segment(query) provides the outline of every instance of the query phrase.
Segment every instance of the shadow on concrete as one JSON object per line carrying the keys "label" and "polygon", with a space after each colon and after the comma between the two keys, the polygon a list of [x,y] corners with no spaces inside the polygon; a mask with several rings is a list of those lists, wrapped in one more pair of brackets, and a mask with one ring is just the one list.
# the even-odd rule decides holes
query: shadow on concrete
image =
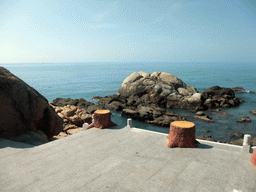
{"label": "shadow on concrete", "polygon": [[113,126],[106,128],[103,129],[108,129],[117,130],[125,128],[120,126],[116,125],[118,126]]}
{"label": "shadow on concrete", "polygon": [[7,148],[7,147],[16,148],[31,148],[36,146],[34,145],[33,145],[26,143],[15,141],[7,139],[0,138],[0,149]]}
{"label": "shadow on concrete", "polygon": [[200,143],[197,144],[198,148],[203,149],[209,149],[213,148],[213,146]]}

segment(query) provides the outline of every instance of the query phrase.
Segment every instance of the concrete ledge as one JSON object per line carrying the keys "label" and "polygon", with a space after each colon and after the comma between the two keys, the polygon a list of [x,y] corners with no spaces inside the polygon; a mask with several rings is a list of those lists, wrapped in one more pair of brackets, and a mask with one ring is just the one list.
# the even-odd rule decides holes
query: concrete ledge
{"label": "concrete ledge", "polygon": [[[222,143],[210,141],[198,139],[196,139],[199,143],[207,145],[221,149],[227,150],[231,150],[241,152],[243,152],[243,146],[234,145],[230,144]],[[146,130],[138,128],[133,128],[135,127],[131,128],[132,131],[139,132],[145,131],[146,132],[150,132],[163,135],[166,136],[169,134],[163,133],[152,131]],[[251,146],[250,153],[252,153],[256,151],[256,146],[252,147]]]}
{"label": "concrete ledge", "polygon": [[239,151],[242,152],[243,146],[234,145],[230,144],[222,143],[210,141],[198,139],[196,139],[199,143],[209,145],[214,147],[223,149],[227,150],[231,150],[230,149],[235,151]]}

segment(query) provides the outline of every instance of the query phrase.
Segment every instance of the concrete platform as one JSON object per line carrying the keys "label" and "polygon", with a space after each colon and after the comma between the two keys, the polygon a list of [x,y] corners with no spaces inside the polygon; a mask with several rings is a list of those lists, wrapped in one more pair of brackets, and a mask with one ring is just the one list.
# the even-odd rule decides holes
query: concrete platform
{"label": "concrete platform", "polygon": [[236,191],[251,192],[256,191],[256,168],[250,164],[251,153],[242,153],[241,150],[232,150],[233,148],[228,146],[222,147],[200,143],[197,148],[167,148],[167,140],[165,134],[159,134],[126,127],[127,128],[105,129],[101,130],[94,128],[39,146],[35,147],[26,144],[0,139],[0,191],[17,191],[21,192],[52,191],[127,191],[187,191],[226,191],[231,192]]}

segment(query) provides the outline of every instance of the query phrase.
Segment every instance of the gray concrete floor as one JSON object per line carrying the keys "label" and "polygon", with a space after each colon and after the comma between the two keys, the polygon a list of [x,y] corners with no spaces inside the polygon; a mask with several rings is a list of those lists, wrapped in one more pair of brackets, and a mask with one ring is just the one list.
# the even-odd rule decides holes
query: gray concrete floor
{"label": "gray concrete floor", "polygon": [[256,191],[256,167],[250,164],[251,153],[244,154],[231,148],[224,149],[205,144],[198,144],[198,148],[167,148],[167,142],[166,135],[126,128],[104,129],[101,130],[94,128],[42,145],[36,147],[26,144],[0,139],[0,191],[22,191],[20,192],[53,191],[149,191],[155,192],[158,191],[199,191],[227,191],[231,192],[236,191]]}

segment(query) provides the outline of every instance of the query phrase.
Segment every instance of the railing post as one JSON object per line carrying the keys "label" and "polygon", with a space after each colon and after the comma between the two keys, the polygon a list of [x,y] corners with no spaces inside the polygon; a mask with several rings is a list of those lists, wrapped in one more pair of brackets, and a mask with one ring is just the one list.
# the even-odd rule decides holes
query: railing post
{"label": "railing post", "polygon": [[243,144],[243,152],[246,153],[250,153],[251,151],[250,140],[251,142],[251,135],[247,134],[244,135]]}
{"label": "railing post", "polygon": [[127,120],[127,127],[132,128],[132,119],[130,118],[128,119]]}
{"label": "railing post", "polygon": [[90,125],[88,123],[84,123],[82,127],[84,129],[85,129]]}

